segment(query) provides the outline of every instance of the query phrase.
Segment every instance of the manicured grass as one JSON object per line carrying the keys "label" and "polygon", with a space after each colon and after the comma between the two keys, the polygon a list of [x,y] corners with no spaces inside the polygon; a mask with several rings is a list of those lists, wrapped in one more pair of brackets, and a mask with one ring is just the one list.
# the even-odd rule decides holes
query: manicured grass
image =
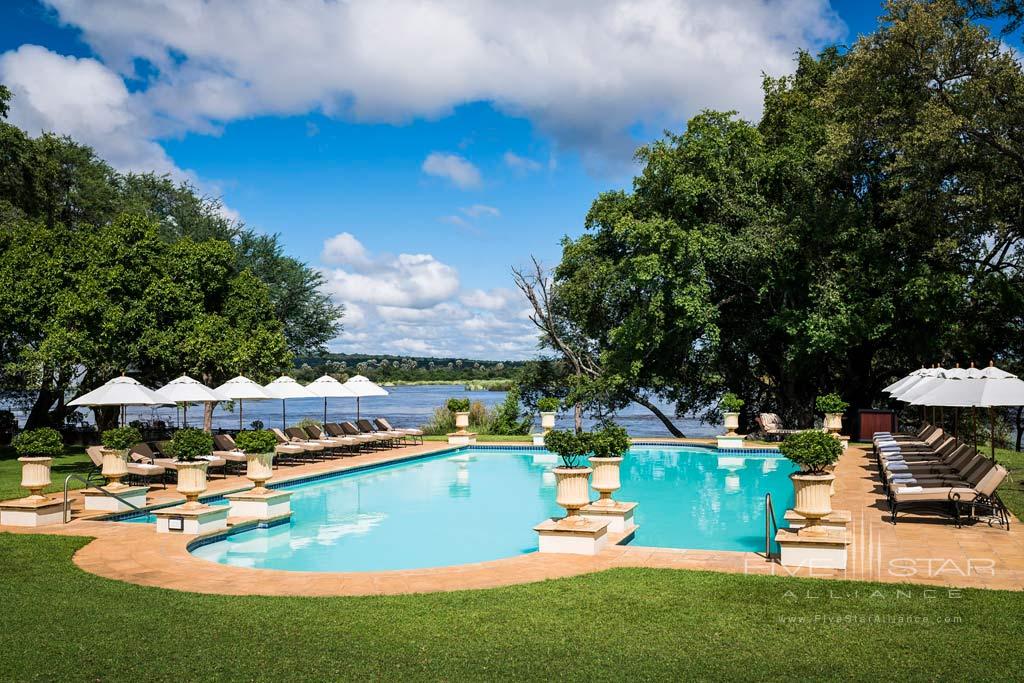
{"label": "manicured grass", "polygon": [[149,588],[103,579],[79,570],[68,559],[86,539],[0,534],[4,628],[0,630],[0,680],[133,681],[227,680],[684,680],[875,680],[1016,679],[1019,675],[1019,636],[1024,630],[1024,593],[971,590],[951,592],[942,589],[875,584],[664,570],[620,569],[590,576],[484,591],[405,596],[348,598],[277,598],[210,596]]}
{"label": "manicured grass", "polygon": [[[997,448],[995,452],[997,461],[1007,467],[1009,476],[998,491],[1001,498],[1009,509],[1020,520],[1024,515],[1024,452],[1018,452],[1011,450]],[[982,451],[988,453],[987,449]]]}
{"label": "manicured grass", "polygon": [[[54,459],[51,468],[51,486],[47,488],[46,492],[62,492],[66,476],[73,473],[85,475],[91,468],[91,463],[83,447],[79,446],[66,447],[63,455]],[[0,452],[0,500],[24,497],[28,492],[20,487],[22,463],[18,462],[16,453],[10,447],[4,447]],[[83,486],[73,479],[69,484],[69,488],[75,489]]]}

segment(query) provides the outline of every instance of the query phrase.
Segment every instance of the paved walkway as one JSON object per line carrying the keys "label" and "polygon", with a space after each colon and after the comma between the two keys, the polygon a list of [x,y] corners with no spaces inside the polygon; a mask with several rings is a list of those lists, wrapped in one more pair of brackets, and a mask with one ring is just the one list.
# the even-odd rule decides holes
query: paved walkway
{"label": "paved walkway", "polygon": [[[754,553],[656,548],[632,545],[613,545],[592,557],[533,553],[495,561],[432,569],[373,572],[312,573],[224,566],[196,558],[187,552],[188,537],[156,533],[151,525],[106,522],[78,519],[65,526],[37,530],[3,529],[23,533],[51,533],[92,536],[96,539],[76,553],[73,561],[83,569],[102,576],[138,584],[207,593],[246,595],[303,595],[310,596],[390,594],[487,588],[571,576],[617,567],[643,567],[708,570],[738,573],[788,575],[919,583],[934,586],[1024,589],[1024,531],[1014,518],[1010,531],[978,525],[958,529],[945,520],[909,517],[895,526],[889,523],[880,487],[875,483],[873,466],[866,451],[851,447],[838,464],[834,508],[851,510],[853,539],[847,571],[785,568]],[[277,470],[281,479],[419,455],[447,448],[443,443],[428,444]],[[211,481],[210,492],[222,492],[246,486],[242,478]],[[172,489],[154,492],[151,502],[180,499]]]}

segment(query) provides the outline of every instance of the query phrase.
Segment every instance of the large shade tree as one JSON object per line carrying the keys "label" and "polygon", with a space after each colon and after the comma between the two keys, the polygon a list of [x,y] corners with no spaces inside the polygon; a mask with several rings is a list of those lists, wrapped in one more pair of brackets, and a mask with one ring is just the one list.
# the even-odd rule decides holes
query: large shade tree
{"label": "large shade tree", "polygon": [[[911,368],[952,359],[997,357],[1020,337],[1024,315],[1024,208],[1024,78],[1019,61],[973,17],[971,8],[951,0],[924,3],[902,0],[890,3],[878,29],[844,52],[831,48],[816,56],[800,53],[794,75],[764,80],[764,114],[756,126],[728,113],[707,111],[692,119],[683,133],[669,135],[637,152],[643,168],[629,192],[604,192],[592,205],[582,237],[564,242],[562,260],[547,283],[541,270],[516,276],[532,299],[545,345],[561,353],[575,369],[577,398],[596,398],[612,406],[656,396],[675,403],[677,414],[696,412],[714,418],[716,397],[728,389],[747,399],[745,420],[765,409],[805,424],[811,419],[815,394],[839,390],[857,410],[878,400],[880,387]],[[673,433],[680,433],[669,416],[656,413]]]}
{"label": "large shade tree", "polygon": [[[65,402],[126,370],[152,384],[160,384],[187,370],[214,384],[242,371],[260,378],[287,367],[293,353],[317,353],[340,329],[341,310],[321,291],[322,278],[316,270],[284,254],[277,237],[257,234],[225,216],[220,203],[166,177],[116,173],[89,148],[64,137],[44,135],[34,139],[0,119],[0,311],[0,375],[4,389],[27,391],[28,425],[59,424],[70,412]],[[6,113],[10,93],[0,87],[0,118]]]}

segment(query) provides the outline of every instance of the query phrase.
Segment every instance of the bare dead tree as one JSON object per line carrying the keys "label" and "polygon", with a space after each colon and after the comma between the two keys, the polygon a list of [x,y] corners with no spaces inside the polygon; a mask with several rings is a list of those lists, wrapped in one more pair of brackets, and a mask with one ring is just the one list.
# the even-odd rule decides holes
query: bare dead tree
{"label": "bare dead tree", "polygon": [[[539,261],[531,256],[532,268],[529,273],[517,268],[512,269],[515,284],[528,300],[533,310],[529,317],[532,323],[542,332],[544,343],[560,353],[572,368],[575,375],[580,378],[596,379],[602,375],[601,365],[595,354],[587,349],[581,349],[569,341],[558,323],[557,317],[554,312],[554,288],[550,277]],[[680,438],[685,436],[662,410],[645,396],[635,392],[628,392],[629,398],[651,411],[666,427],[672,435]],[[577,432],[582,432],[582,404],[578,401],[574,405],[575,428]]]}

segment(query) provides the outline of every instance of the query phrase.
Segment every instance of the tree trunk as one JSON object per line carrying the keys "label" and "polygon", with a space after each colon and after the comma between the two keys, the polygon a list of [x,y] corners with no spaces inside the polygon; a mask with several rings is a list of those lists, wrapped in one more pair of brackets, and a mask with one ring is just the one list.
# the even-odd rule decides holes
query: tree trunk
{"label": "tree trunk", "polygon": [[208,433],[212,433],[212,420],[215,404],[211,402],[204,402],[204,410],[203,429]]}
{"label": "tree trunk", "polygon": [[577,402],[574,406],[574,422],[575,432],[578,434],[582,433],[583,429],[583,412],[581,403]]}
{"label": "tree trunk", "polygon": [[1024,435],[1024,407],[1017,407],[1015,424],[1016,426],[1016,437],[1015,448],[1017,452],[1021,452],[1022,440],[1022,435]]}
{"label": "tree trunk", "polygon": [[116,427],[118,424],[120,412],[120,408],[113,406],[108,406],[104,407],[98,407],[94,408],[94,417],[97,428],[100,433],[106,430]]}
{"label": "tree trunk", "polygon": [[26,419],[25,430],[51,426],[51,420],[50,409],[57,397],[56,392],[54,392],[48,383],[44,383],[38,393],[31,409]]}
{"label": "tree trunk", "polygon": [[685,434],[678,429],[667,415],[651,402],[642,396],[637,395],[632,397],[635,402],[645,407],[660,420],[673,436],[677,438],[685,438]]}

